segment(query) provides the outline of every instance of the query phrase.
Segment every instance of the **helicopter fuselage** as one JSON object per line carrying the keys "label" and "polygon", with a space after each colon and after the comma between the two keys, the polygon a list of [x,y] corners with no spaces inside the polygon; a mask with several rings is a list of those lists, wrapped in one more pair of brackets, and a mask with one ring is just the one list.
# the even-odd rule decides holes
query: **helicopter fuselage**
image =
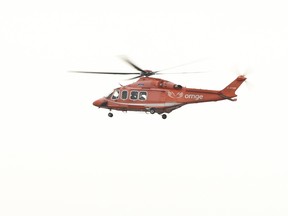
{"label": "helicopter fuselage", "polygon": [[168,113],[187,104],[222,100],[226,99],[233,100],[237,95],[234,93],[236,90],[246,78],[240,75],[237,79],[221,91],[217,90],[210,90],[190,88],[183,87],[174,83],[162,79],[147,77],[142,77],[137,81],[131,84],[117,88],[108,96],[95,101],[93,104],[94,105],[100,108],[105,108],[110,110],[131,111],[139,111],[162,114],[163,113]]}

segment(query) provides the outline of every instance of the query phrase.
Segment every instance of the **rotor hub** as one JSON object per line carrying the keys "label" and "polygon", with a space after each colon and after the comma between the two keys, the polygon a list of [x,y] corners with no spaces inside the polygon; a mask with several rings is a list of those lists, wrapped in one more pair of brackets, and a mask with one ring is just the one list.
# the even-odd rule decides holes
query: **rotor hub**
{"label": "rotor hub", "polygon": [[144,70],[141,75],[143,76],[147,76],[147,77],[155,74],[156,73],[151,70]]}

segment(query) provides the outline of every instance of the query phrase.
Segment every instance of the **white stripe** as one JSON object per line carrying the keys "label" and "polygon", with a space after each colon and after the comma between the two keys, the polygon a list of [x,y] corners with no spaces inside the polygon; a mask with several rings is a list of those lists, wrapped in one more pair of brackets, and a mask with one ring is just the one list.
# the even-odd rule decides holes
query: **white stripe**
{"label": "white stripe", "polygon": [[176,102],[172,103],[174,102],[168,103],[124,103],[113,101],[111,101],[117,104],[126,105],[144,106],[147,107],[167,107],[179,105],[182,103],[174,103]]}

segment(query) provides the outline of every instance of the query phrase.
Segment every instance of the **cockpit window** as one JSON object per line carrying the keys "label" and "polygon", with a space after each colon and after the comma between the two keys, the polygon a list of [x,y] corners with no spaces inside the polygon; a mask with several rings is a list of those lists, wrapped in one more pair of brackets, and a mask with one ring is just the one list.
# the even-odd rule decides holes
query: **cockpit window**
{"label": "cockpit window", "polygon": [[119,98],[119,90],[115,90],[112,95],[113,96],[110,98],[114,100]]}
{"label": "cockpit window", "polygon": [[142,100],[146,100],[147,98],[147,92],[140,92],[139,95],[139,99]]}
{"label": "cockpit window", "polygon": [[138,91],[131,91],[130,98],[132,100],[137,100],[138,96]]}

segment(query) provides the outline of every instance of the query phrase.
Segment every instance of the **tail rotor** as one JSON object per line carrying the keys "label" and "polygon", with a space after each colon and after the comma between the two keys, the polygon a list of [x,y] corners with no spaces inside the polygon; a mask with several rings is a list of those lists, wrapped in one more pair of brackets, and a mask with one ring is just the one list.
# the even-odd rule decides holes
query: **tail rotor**
{"label": "tail rotor", "polygon": [[248,89],[250,89],[250,90],[254,88],[253,85],[250,80],[251,76],[253,73],[253,69],[250,67],[241,67],[237,65],[234,65],[231,69],[232,73],[233,72],[238,76],[243,76],[247,78],[245,81],[244,81]]}

